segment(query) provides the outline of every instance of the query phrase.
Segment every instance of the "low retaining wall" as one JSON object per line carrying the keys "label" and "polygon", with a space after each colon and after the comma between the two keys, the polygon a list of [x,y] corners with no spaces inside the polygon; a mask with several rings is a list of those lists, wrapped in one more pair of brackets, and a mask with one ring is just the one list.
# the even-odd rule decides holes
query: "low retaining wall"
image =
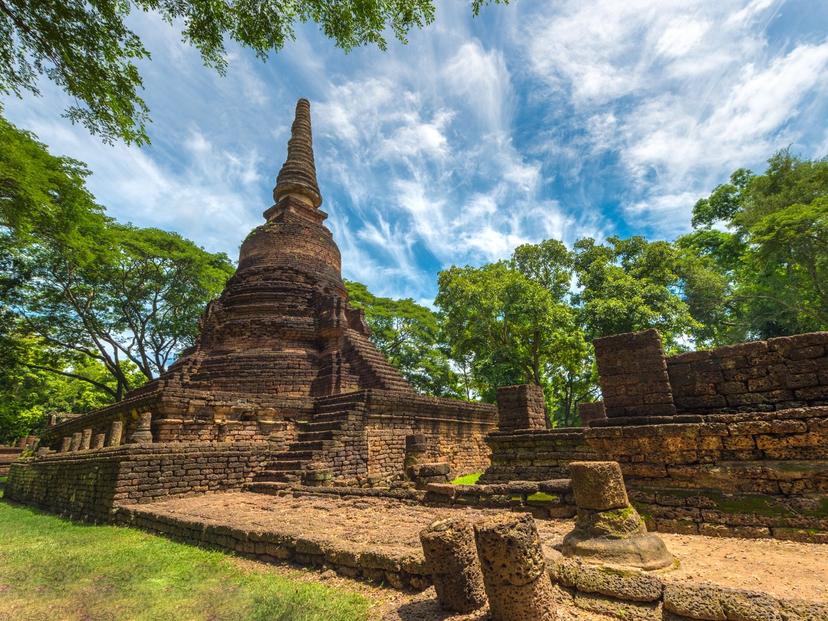
{"label": "low retaining wall", "polygon": [[237,490],[250,481],[267,459],[269,448],[266,443],[175,443],[166,444],[128,445],[117,447],[50,455],[22,460],[12,464],[5,490],[5,498],[72,518],[98,522],[109,521],[118,505],[124,503],[143,503],[167,497],[196,493]]}
{"label": "low retaining wall", "polygon": [[762,592],[728,588],[714,584],[671,581],[669,572],[647,572],[631,569],[621,569],[588,564],[579,560],[557,556],[547,559],[550,577],[567,595],[573,605],[583,609],[608,615],[624,620],[655,621],[822,621],[828,618],[828,604],[801,600],[778,598]]}
{"label": "low retaining wall", "polygon": [[254,532],[231,526],[199,523],[132,506],[118,508],[117,521],[124,525],[137,527],[187,543],[216,547],[267,562],[289,561],[301,565],[315,567],[327,566],[345,576],[389,584],[398,589],[423,590],[432,583],[422,554],[401,554],[351,545],[346,548],[336,546],[322,537],[315,537],[311,534],[301,537],[275,532]]}
{"label": "low retaining wall", "polygon": [[729,414],[675,418],[672,424],[595,427],[581,430],[535,431],[493,434],[487,439],[493,451],[492,464],[482,480],[541,480],[566,476],[566,463],[578,460],[611,460],[620,462],[631,500],[653,530],[711,535],[776,538],[828,543],[828,407],[809,407],[769,413]]}

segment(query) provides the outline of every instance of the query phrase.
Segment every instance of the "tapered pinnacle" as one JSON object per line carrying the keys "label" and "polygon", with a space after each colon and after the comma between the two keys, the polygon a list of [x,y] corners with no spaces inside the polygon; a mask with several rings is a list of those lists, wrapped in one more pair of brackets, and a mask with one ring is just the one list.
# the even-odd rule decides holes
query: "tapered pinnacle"
{"label": "tapered pinnacle", "polygon": [[310,102],[303,98],[298,100],[296,106],[295,119],[292,125],[288,148],[287,158],[278,175],[273,194],[277,203],[288,194],[306,198],[314,207],[320,207],[322,200],[317,182],[313,152],[310,112]]}

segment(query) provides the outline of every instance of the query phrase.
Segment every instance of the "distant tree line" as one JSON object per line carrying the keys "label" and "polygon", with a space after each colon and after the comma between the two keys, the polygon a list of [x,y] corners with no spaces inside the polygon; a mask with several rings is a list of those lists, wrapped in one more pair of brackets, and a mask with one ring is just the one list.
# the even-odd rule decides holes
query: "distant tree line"
{"label": "distant tree line", "polygon": [[[807,161],[783,150],[772,157],[763,175],[740,169],[693,208],[693,231],[673,241],[649,241],[641,237],[578,240],[571,249],[555,239],[517,247],[510,259],[475,267],[452,267],[439,273],[435,311],[407,299],[397,300],[375,296],[361,283],[346,282],[353,307],[364,308],[374,342],[422,394],[492,401],[499,385],[529,382],[544,386],[552,425],[576,423],[577,403],[598,398],[591,339],[612,333],[658,327],[671,352],[828,328],[828,160]],[[129,391],[161,373],[196,336],[198,319],[208,301],[218,295],[235,268],[226,255],[208,252],[175,233],[114,222],[85,187],[88,171],[82,162],[53,155],[31,135],[0,118],[0,443],[30,432],[50,411],[87,411],[121,399]]]}
{"label": "distant tree line", "polygon": [[552,425],[569,425],[577,421],[577,403],[599,398],[591,340],[601,336],[653,327],[659,329],[670,352],[828,329],[828,159],[807,161],[785,150],[776,153],[761,176],[741,168],[693,208],[693,231],[672,241],[649,241],[641,237],[578,240],[570,249],[556,239],[519,246],[510,259],[476,267],[452,267],[439,273],[435,312],[411,301],[371,297],[362,285],[348,284],[364,307],[377,344],[419,389],[432,394],[494,401],[497,386],[530,382],[544,387]]}

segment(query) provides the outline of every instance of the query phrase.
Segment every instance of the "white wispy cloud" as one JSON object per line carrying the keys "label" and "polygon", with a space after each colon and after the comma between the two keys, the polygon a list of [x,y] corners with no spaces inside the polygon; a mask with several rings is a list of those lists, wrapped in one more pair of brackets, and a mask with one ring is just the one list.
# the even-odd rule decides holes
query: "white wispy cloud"
{"label": "white wispy cloud", "polygon": [[687,229],[692,205],[737,167],[758,164],[777,149],[799,141],[810,129],[806,124],[794,123],[804,102],[825,93],[828,75],[828,41],[796,43],[770,50],[766,30],[781,3],[762,0],[747,3],[734,0],[718,2],[665,0],[661,2],[596,0],[558,4],[530,25],[527,49],[533,71],[550,93],[558,91],[587,136],[583,149],[595,155],[615,154],[629,180],[617,198],[631,222],[649,225],[655,233],[670,236]]}

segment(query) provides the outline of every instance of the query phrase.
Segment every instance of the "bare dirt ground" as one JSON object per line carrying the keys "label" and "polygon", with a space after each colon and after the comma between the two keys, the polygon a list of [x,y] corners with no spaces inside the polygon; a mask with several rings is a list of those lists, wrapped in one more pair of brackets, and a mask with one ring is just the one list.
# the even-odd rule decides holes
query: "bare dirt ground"
{"label": "bare dirt ground", "polygon": [[[142,506],[182,517],[197,518],[202,521],[232,524],[248,530],[266,530],[297,535],[316,534],[325,539],[343,541],[354,546],[380,548],[388,551],[421,553],[418,532],[434,520],[462,513],[473,520],[496,511],[470,508],[458,509],[429,507],[376,498],[353,498],[272,496],[248,493],[222,493],[166,501]],[[772,540],[755,540],[687,535],[661,534],[668,547],[680,562],[679,568],[662,577],[671,581],[709,582],[729,587],[763,591],[779,597],[828,602],[828,545],[810,544]],[[573,526],[571,520],[536,520],[544,546],[551,550]],[[414,615],[418,606],[425,613],[429,591],[406,602]],[[572,619],[604,619],[579,611]],[[390,619],[430,619],[434,616],[390,617]]]}

